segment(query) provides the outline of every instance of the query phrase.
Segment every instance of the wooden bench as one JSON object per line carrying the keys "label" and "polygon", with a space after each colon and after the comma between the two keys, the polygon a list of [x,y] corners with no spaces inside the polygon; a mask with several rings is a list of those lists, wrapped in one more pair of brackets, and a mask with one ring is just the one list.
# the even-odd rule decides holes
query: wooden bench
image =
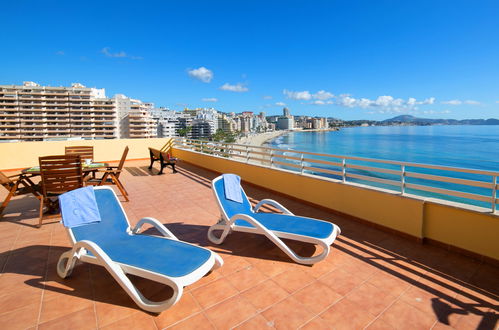
{"label": "wooden bench", "polygon": [[159,161],[160,163],[160,167],[161,167],[159,172],[158,175],[163,174],[163,169],[167,166],[171,166],[173,170],[173,173],[177,173],[175,166],[177,159],[170,156],[168,152],[152,148],[149,148],[150,155],[150,159],[151,163],[150,164],[149,169],[152,169],[152,167],[155,161]]}

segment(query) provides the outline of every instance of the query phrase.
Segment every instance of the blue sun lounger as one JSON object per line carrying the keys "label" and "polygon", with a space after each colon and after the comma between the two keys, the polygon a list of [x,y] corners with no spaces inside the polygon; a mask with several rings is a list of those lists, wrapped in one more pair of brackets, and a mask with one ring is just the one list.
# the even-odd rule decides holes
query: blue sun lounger
{"label": "blue sun lounger", "polygon": [[[296,216],[276,201],[269,199],[261,200],[253,209],[242,187],[239,185],[242,195],[242,203],[227,198],[223,176],[219,176],[212,181],[212,188],[219,205],[222,217],[218,223],[210,227],[208,233],[208,239],[215,244],[221,244],[231,231],[237,231],[264,235],[275,244],[294,261],[301,264],[313,264],[326,258],[330,250],[330,246],[341,232],[339,227],[329,222],[306,217]],[[323,250],[321,254],[311,257],[300,257],[283,242],[281,238],[289,239],[319,245]],[[260,207],[265,204],[272,205],[283,212],[283,214],[258,212]],[[223,231],[219,237],[215,236],[215,231]]]}
{"label": "blue sun lounger", "polygon": [[[94,190],[101,221],[97,223],[70,228],[66,228],[73,246],[71,250],[64,253],[60,256],[57,266],[58,275],[63,278],[70,275],[77,259],[94,264],[104,266],[140,308],[150,312],[159,313],[175,304],[183,294],[183,287],[195,282],[213,269],[221,266],[223,261],[217,254],[207,249],[180,241],[165,227],[157,220],[153,218],[142,218],[132,230],[124,211],[114,191],[109,187],[95,187]],[[173,296],[165,301],[153,302],[145,298],[131,282],[125,274],[132,274],[170,286],[173,290]],[[154,226],[164,237],[145,235],[139,234],[141,227],[146,223]]]}

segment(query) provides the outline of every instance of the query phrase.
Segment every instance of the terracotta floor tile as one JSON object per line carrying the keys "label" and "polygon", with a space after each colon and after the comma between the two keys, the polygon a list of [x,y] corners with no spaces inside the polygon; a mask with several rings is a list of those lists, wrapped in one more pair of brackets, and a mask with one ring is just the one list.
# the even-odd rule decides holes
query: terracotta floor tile
{"label": "terracotta floor tile", "polygon": [[259,312],[282,300],[286,298],[289,294],[277,284],[271,280],[267,280],[254,287],[240,294],[247,299],[252,305],[256,307]]}
{"label": "terracotta floor tile", "polygon": [[303,267],[302,270],[306,273],[317,279],[330,272],[337,268],[329,262],[325,260],[323,260],[311,266],[307,267]]}
{"label": "terracotta floor tile", "polygon": [[400,300],[395,302],[391,307],[381,314],[380,319],[390,325],[396,328],[403,328],[409,326],[409,325],[414,328],[427,329],[431,327],[435,323],[435,319],[434,315],[429,314],[425,313],[410,305]]}
{"label": "terracotta floor tile", "polygon": [[[367,326],[366,329],[371,330],[394,330],[395,328],[380,319],[376,319],[375,321]],[[434,327],[433,329],[435,329]]]}
{"label": "terracotta floor tile", "polygon": [[[215,328],[211,323],[207,317],[202,313],[198,313],[178,323],[177,323],[167,329],[186,329],[186,330],[190,329],[194,330],[203,329],[215,329]],[[161,329],[160,327],[157,328]]]}
{"label": "terracotta floor tile", "polygon": [[293,294],[293,297],[304,305],[311,311],[317,314],[321,313],[323,311],[331,305],[341,299],[342,295],[339,294],[331,289],[323,283],[318,281],[316,281],[311,284],[298,291]]}
{"label": "terracotta floor tile", "polygon": [[293,293],[297,291],[315,281],[314,277],[301,270],[297,269],[294,269],[287,271],[276,276],[273,279],[276,283],[289,293]]}
{"label": "terracotta floor tile", "polygon": [[411,285],[410,283],[403,280],[391,274],[384,272],[379,272],[381,273],[376,273],[373,277],[368,280],[369,283],[386,292],[394,296],[398,296],[407,290]]}
{"label": "terracotta floor tile", "polygon": [[0,313],[0,324],[3,329],[26,329],[33,326],[36,326],[38,319],[39,312],[40,308],[40,303],[32,303],[32,304],[25,306],[21,308],[15,309],[8,312],[4,312]]}
{"label": "terracotta floor tile", "polygon": [[59,318],[65,315],[73,313],[84,309],[93,308],[94,304],[93,300],[89,300],[73,296],[61,295],[55,298],[48,301],[44,301],[42,305],[40,316],[40,323],[43,323],[55,319]]}
{"label": "terracotta floor tile", "polygon": [[327,322],[323,319],[318,316],[299,328],[302,330],[307,330],[326,329],[335,329],[333,324],[331,324]]}
{"label": "terracotta floor tile", "polygon": [[226,278],[223,277],[209,284],[197,289],[190,291],[196,300],[203,308],[207,308],[222,301],[231,297],[239,293],[231,284],[230,284]]}
{"label": "terracotta floor tile", "polygon": [[[118,304],[114,301],[111,303],[100,302],[100,301],[95,302],[95,308],[97,316],[97,322],[99,327],[103,327],[110,324],[122,319],[126,318],[133,314],[137,313],[139,311],[139,307],[132,301],[126,300],[124,303]],[[126,299],[120,299],[120,302]]]}
{"label": "terracotta floor tile", "polygon": [[456,281],[440,274],[436,274],[432,272],[428,272],[423,276],[422,276],[418,282],[418,286],[433,293],[437,295],[445,295],[449,297],[455,298],[461,291],[463,282]]}
{"label": "terracotta floor tile", "polygon": [[125,330],[132,329],[142,329],[146,330],[149,329],[153,330],[157,329],[152,316],[142,311],[138,311],[137,313],[132,314],[132,315],[110,324],[106,326],[102,327],[102,329],[113,329],[117,330],[121,329]]}
{"label": "terracotta floor tile", "polygon": [[256,268],[251,265],[247,267],[235,272],[225,278],[235,287],[235,288],[241,292],[251,288],[267,279],[267,277]]}
{"label": "terracotta floor tile", "polygon": [[2,306],[1,312],[4,313],[11,311],[33,304],[39,304],[41,300],[42,294],[42,290],[30,287],[26,287],[15,292],[11,292],[7,294],[0,296],[0,306]]}
{"label": "terracotta floor tile", "polygon": [[338,268],[320,278],[319,281],[325,284],[330,288],[338,293],[342,295],[346,295],[352,290],[359,285],[365,281],[362,279],[339,268]]}
{"label": "terracotta floor tile", "polygon": [[314,313],[308,310],[306,307],[293,297],[291,296],[280,302],[274,305],[270,308],[261,313],[262,315],[278,329],[295,329],[307,323],[314,317]]}
{"label": "terracotta floor tile", "polygon": [[38,329],[43,330],[47,330],[52,329],[56,330],[85,329],[96,329],[97,327],[95,315],[93,306],[85,309],[65,315],[59,318],[43,323],[39,324]]}
{"label": "terracotta floor tile", "polygon": [[227,300],[206,310],[205,314],[216,328],[221,329],[228,329],[237,325],[238,325],[247,320],[257,313],[256,309],[246,299],[239,295]]}
{"label": "terracotta floor tile", "polygon": [[397,298],[384,290],[380,289],[369,283],[365,282],[358,287],[352,290],[346,297],[348,299],[354,302],[360,306],[371,314],[377,316],[392,304]]}
{"label": "terracotta floor tile", "polygon": [[360,329],[364,327],[374,320],[375,316],[364,310],[360,306],[353,302],[345,298],[338,302],[333,305],[319,316],[329,324],[332,324],[335,328],[340,329]]}
{"label": "terracotta floor tile", "polygon": [[262,273],[269,277],[273,277],[285,271],[289,268],[289,264],[286,262],[262,259],[253,259],[251,262],[255,267],[259,269]]}
{"label": "terracotta floor tile", "polygon": [[180,300],[174,306],[170,308],[166,311],[156,316],[154,316],[154,320],[158,328],[161,329],[171,325],[179,321],[187,318],[192,316],[192,315],[200,312],[201,308],[189,292],[184,292],[184,293]]}
{"label": "terracotta floor tile", "polygon": [[257,315],[246,321],[238,326],[237,325],[234,329],[240,330],[244,330],[265,329],[274,329],[272,322],[267,321],[261,314],[257,314]]}

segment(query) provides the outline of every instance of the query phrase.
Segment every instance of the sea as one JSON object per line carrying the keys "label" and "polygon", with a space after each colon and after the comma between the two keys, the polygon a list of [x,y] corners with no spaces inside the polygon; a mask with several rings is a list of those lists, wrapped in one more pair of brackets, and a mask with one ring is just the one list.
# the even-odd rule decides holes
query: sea
{"label": "sea", "polygon": [[[295,151],[304,151],[330,155],[347,156],[437,165],[499,172],[499,126],[471,125],[436,125],[432,126],[377,126],[342,128],[338,131],[329,131],[291,132],[266,143],[270,147],[282,149],[284,155],[299,156]],[[433,187],[465,192],[487,196],[492,196],[492,189],[414,178],[407,178],[405,182],[427,185]],[[492,176],[424,169],[409,166],[406,170],[425,174],[450,176],[463,179],[469,179],[487,182],[492,182]],[[412,189],[404,191],[413,194],[443,199],[490,208],[492,204],[488,202],[474,200],[430,192]],[[372,171],[354,169],[350,172],[385,179],[400,180],[400,176]],[[352,178],[346,180],[396,191],[402,189],[397,185],[392,185]],[[401,166],[347,160],[347,163],[371,166],[399,170]],[[336,170],[342,169],[334,166],[313,163],[304,165]],[[338,176],[307,169],[308,173],[340,179]],[[310,158],[323,159],[328,157],[310,156],[304,156]],[[280,165],[281,167],[296,170],[296,168]]]}

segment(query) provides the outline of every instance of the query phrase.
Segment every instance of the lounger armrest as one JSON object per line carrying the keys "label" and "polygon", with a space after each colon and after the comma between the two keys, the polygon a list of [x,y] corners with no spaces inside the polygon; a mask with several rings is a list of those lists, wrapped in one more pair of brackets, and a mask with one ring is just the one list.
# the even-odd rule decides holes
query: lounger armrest
{"label": "lounger armrest", "polygon": [[141,232],[141,228],[145,223],[150,224],[156,228],[163,236],[176,240],[178,240],[178,239],[175,235],[156,219],[151,217],[146,217],[141,219],[140,219],[132,231],[133,234],[137,234]]}
{"label": "lounger armrest", "polygon": [[276,201],[271,199],[263,199],[265,200],[261,200],[254,208],[254,212],[258,212],[259,208],[266,204],[271,205],[277,208],[283,212],[285,214],[290,215],[294,215],[294,214],[282,205]]}

